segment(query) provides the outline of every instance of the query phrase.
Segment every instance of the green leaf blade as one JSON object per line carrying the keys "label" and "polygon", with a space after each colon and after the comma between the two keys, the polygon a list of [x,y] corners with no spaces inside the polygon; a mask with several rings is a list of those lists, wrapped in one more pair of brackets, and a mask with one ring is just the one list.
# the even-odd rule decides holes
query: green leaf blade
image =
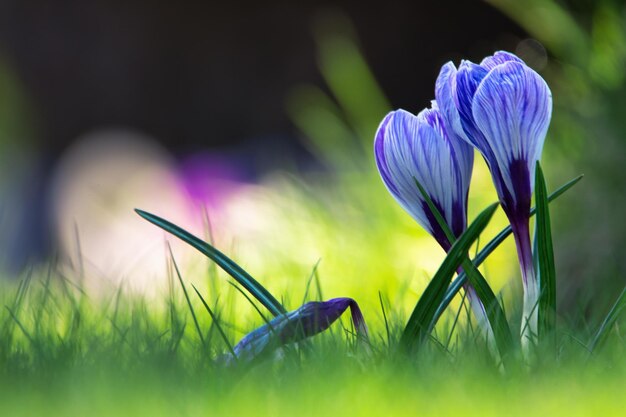
{"label": "green leaf blade", "polygon": [[401,336],[400,344],[405,351],[410,351],[416,346],[422,344],[428,337],[433,318],[445,294],[453,275],[458,267],[466,257],[470,247],[487,225],[499,204],[494,203],[477,216],[474,221],[452,246],[443,262],[417,303]]}
{"label": "green leaf blade", "polygon": [[212,320],[227,348],[233,360],[237,361],[237,356],[232,345],[227,337],[225,332],[219,322],[219,319],[209,306],[197,288],[192,284],[191,285],[192,287],[201,301],[201,302],[209,314]]}
{"label": "green leaf blade", "polygon": [[[501,357],[504,359],[513,346],[513,339],[504,313],[495,295],[487,282],[480,272],[467,257],[462,263],[463,268],[469,280],[470,284],[476,293],[484,309],[498,349]],[[456,239],[452,231],[428,194],[417,179],[413,179],[418,187],[430,210],[449,242],[453,243]],[[433,317],[434,319],[430,326],[430,331],[434,327],[439,317]]]}
{"label": "green leaf blade", "polygon": [[513,338],[511,332],[506,316],[496,296],[486,280],[475,265],[467,258],[462,265],[470,283],[484,307],[491,329],[493,332],[494,339],[502,360],[505,360],[509,352],[511,352],[514,346]]}
{"label": "green leaf blade", "polygon": [[450,244],[452,244],[456,239],[452,231],[446,222],[443,216],[437,208],[430,196],[416,178],[413,178],[422,196],[425,200],[429,209],[433,215],[438,224],[441,228]]}
{"label": "green leaf blade", "polygon": [[549,342],[555,350],[556,348],[556,276],[549,209],[548,196],[543,172],[539,163],[537,163],[535,177],[535,197],[537,210],[536,223],[537,258],[539,287],[540,293],[538,308],[539,340],[544,341],[550,338]]}
{"label": "green leaf blade", "polygon": [[221,252],[209,244],[178,226],[158,216],[139,209],[134,209],[141,217],[187,243],[211,259],[238,282],[275,316],[286,313],[286,309],[282,305],[268,290],[259,283],[247,272],[237,264]]}
{"label": "green leaf blade", "polygon": [[590,355],[596,351],[604,342],[608,334],[615,324],[619,316],[626,307],[626,287],[617,299],[596,333],[589,346],[589,353]]}
{"label": "green leaf blade", "polygon": [[[480,266],[487,258],[512,232],[511,226],[507,226],[494,237],[479,253],[472,261],[476,267]],[[442,303],[435,316],[437,320],[449,305],[458,292],[467,281],[467,275],[463,272],[458,276],[450,286]],[[583,178],[583,174],[569,181],[550,194],[547,201],[551,202],[559,197],[571,188]],[[531,217],[536,214],[536,208],[533,207],[530,212]]]}

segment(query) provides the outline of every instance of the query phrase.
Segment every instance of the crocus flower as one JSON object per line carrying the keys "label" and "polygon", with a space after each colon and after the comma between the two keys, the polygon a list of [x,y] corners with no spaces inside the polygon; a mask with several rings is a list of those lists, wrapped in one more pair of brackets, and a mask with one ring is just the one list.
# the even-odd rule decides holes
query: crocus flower
{"label": "crocus flower", "polygon": [[446,127],[435,101],[431,109],[425,109],[416,116],[404,110],[397,110],[390,113],[384,118],[379,127],[375,139],[374,147],[376,163],[384,183],[389,191],[398,202],[423,228],[429,232],[447,252],[451,245],[428,207],[417,186],[416,181],[425,189],[450,228],[457,237],[465,230],[467,223],[467,199],[473,164],[473,148],[458,138],[455,133]]}
{"label": "crocus flower", "polygon": [[306,303],[296,310],[278,316],[264,325],[247,334],[234,348],[233,352],[239,361],[250,361],[260,357],[286,344],[300,341],[324,331],[335,321],[339,318],[346,309],[350,308],[352,319],[358,338],[367,342],[368,334],[368,329],[358,304],[352,298],[342,297],[320,302],[316,301]]}
{"label": "crocus flower", "polygon": [[[404,110],[397,110],[390,113],[384,118],[379,127],[375,138],[374,147],[376,164],[385,185],[389,191],[398,202],[419,224],[433,236],[444,250],[448,251],[452,245],[439,225],[417,186],[416,181],[422,186],[456,237],[460,236],[467,227],[467,200],[473,165],[473,147],[458,137],[454,130],[444,123],[444,117],[437,102],[433,100],[431,109],[425,109],[416,116]],[[484,308],[471,285],[466,284],[465,289],[479,324],[492,341],[493,338]]]}
{"label": "crocus flower", "polygon": [[463,60],[458,69],[450,62],[443,66],[436,84],[436,98],[447,125],[459,136],[478,149],[488,164],[501,204],[510,221],[515,239],[522,273],[524,292],[524,310],[522,328],[523,340],[526,344],[530,335],[536,332],[537,322],[536,305],[539,293],[533,264],[529,230],[529,215],[536,163],[540,158],[551,115],[552,101],[550,89],[542,78],[515,55],[501,51],[484,59],[479,65]]}

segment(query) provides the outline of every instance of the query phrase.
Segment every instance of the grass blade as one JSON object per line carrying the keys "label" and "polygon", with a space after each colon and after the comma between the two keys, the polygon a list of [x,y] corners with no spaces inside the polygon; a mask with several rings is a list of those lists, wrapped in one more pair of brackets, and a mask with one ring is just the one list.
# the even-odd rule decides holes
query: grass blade
{"label": "grass blade", "polygon": [[17,325],[28,340],[31,344],[31,345],[36,346],[35,340],[33,338],[30,334],[30,333],[21,322],[15,313],[9,307],[5,305],[5,308],[9,313],[12,319]]}
{"label": "grass blade", "polygon": [[285,309],[279,301],[266,289],[241,267],[221,252],[209,244],[176,225],[162,218],[139,209],[134,210],[143,218],[177,237],[190,245],[211,259],[238,282],[275,316],[286,313]]}
{"label": "grass blade", "polygon": [[458,267],[465,258],[470,247],[487,225],[499,204],[495,203],[482,212],[452,246],[443,262],[417,303],[405,328],[400,340],[400,344],[405,350],[409,351],[426,340],[430,332],[430,325],[449,285],[451,279]]}
{"label": "grass blade", "polygon": [[[476,267],[480,266],[487,258],[512,232],[511,226],[507,226],[492,239],[480,252],[472,261]],[[467,275],[463,272],[458,276],[450,286],[438,310],[435,315],[435,319],[438,319],[443,313],[458,292],[467,281]],[[563,194],[577,183],[584,177],[581,175],[569,181],[550,194],[548,198],[548,202],[551,202]],[[536,213],[536,209],[533,207],[530,212],[531,217]]]}
{"label": "grass blade", "polygon": [[596,349],[602,345],[608,334],[615,324],[619,316],[626,307],[626,287],[620,295],[605,318],[600,327],[596,333],[589,346],[589,351],[591,355]]}
{"label": "grass blade", "polygon": [[238,291],[251,305],[259,315],[266,324],[269,324],[269,321],[250,297],[240,288],[234,282],[230,281],[227,282]]}
{"label": "grass blade", "polygon": [[192,283],[191,285],[194,290],[200,299],[205,308],[213,321],[213,323],[217,329],[225,343],[230,353],[235,361],[237,360],[237,356],[235,353],[232,345],[228,339],[223,329],[219,323],[218,319],[198,290]]}
{"label": "grass blade", "polygon": [[306,303],[307,301],[308,296],[311,284],[317,273],[318,268],[321,261],[321,258],[319,258],[314,265],[308,278],[307,281],[303,298],[302,304]]}
{"label": "grass blade", "polygon": [[391,337],[389,325],[385,308],[383,301],[381,292],[379,290],[378,294],[379,296],[379,300],[383,317],[385,326],[387,341],[387,346],[391,348]]}
{"label": "grass blade", "polygon": [[449,350],[450,344],[460,317],[461,312],[463,309],[465,302],[466,297],[468,292],[464,292],[460,304],[449,332],[448,337],[446,340],[445,347],[448,351]]}
{"label": "grass blade", "polygon": [[539,163],[537,163],[535,177],[535,196],[537,211],[536,221],[537,257],[539,286],[540,292],[538,310],[539,338],[540,342],[549,337],[553,350],[556,350],[556,275],[552,240],[549,210],[547,192],[544,175]]}
{"label": "grass blade", "polygon": [[201,342],[204,352],[207,352],[207,347],[196,315],[191,302],[185,285],[183,281],[182,276],[179,269],[174,257],[171,247],[168,242],[168,249],[172,263],[174,267],[177,277],[181,287],[189,309],[191,315],[197,332]]}

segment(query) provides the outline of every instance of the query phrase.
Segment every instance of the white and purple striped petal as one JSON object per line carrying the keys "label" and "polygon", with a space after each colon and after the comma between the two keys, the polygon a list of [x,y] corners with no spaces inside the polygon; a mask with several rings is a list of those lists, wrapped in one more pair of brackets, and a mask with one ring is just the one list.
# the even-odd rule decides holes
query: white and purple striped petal
{"label": "white and purple striped petal", "polygon": [[509,211],[527,213],[530,206],[536,161],[540,158],[551,115],[552,103],[550,90],[544,80],[534,71],[520,62],[508,61],[494,67],[483,80],[476,91],[472,103],[473,120],[482,133],[503,176],[503,182],[514,200],[506,204],[514,204],[514,207],[508,207]]}
{"label": "white and purple striped petal", "polygon": [[[448,62],[442,68],[436,82],[435,93],[435,102],[447,127],[447,131],[450,136],[456,136],[455,140],[451,140],[451,143],[459,160],[460,168],[464,178],[470,179],[473,167],[473,153],[467,144],[471,144],[464,131],[461,122],[460,115],[456,106],[454,97],[456,89],[456,78],[457,70],[452,62]],[[469,188],[469,183],[466,187]]]}
{"label": "white and purple striped petal", "polygon": [[485,68],[468,61],[462,61],[456,74],[456,90],[453,98],[458,111],[459,116],[462,129],[465,135],[460,136],[465,139],[472,145],[480,150],[487,147],[482,134],[474,122],[472,111],[472,101],[476,90],[488,72]]}
{"label": "white and purple striped petal", "polygon": [[[534,166],[540,157],[551,114],[552,101],[550,90],[543,79],[513,54],[503,51],[499,51],[484,59],[479,65],[464,60],[456,73],[454,82],[448,81],[452,92],[442,91],[453,98],[464,135],[459,135],[479,150],[488,164],[499,196],[505,210],[513,222],[518,218],[522,219],[528,216],[533,188]],[[446,122],[453,127],[458,126],[453,111],[448,110],[444,113],[447,118]],[[447,63],[442,69],[442,75],[454,73],[449,68],[453,64]]]}
{"label": "white and purple striped petal", "polygon": [[435,85],[435,100],[440,111],[449,129],[465,140],[469,142],[461,124],[460,116],[455,102],[457,69],[451,61],[442,66]]}
{"label": "white and purple striped petal", "polygon": [[488,70],[494,69],[497,66],[503,64],[507,62],[517,62],[523,64],[525,63],[514,54],[504,51],[496,51],[493,56],[486,57],[481,61],[480,66]]}
{"label": "white and purple striped petal", "polygon": [[390,192],[404,209],[447,250],[450,244],[430,211],[415,182],[417,180],[424,188],[456,236],[460,235],[466,227],[467,198],[473,162],[473,149],[465,143],[447,128],[438,107],[437,103],[433,103],[433,108],[424,110],[416,116],[404,110],[399,110],[389,113],[382,122],[376,135],[374,147],[376,162],[383,181]]}

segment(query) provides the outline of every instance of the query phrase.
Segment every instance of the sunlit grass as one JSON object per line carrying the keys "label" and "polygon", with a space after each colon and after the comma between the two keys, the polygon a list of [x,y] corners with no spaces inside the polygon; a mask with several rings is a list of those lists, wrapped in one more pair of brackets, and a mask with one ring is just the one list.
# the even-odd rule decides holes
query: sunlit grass
{"label": "sunlit grass", "polygon": [[[390,323],[390,346],[386,330],[379,319],[382,313],[370,314],[371,352],[355,345],[348,318],[327,332],[261,362],[244,366],[226,365],[227,346],[196,296],[190,296],[205,343],[200,340],[180,285],[172,277],[172,286],[162,298],[145,300],[123,292],[95,299],[53,272],[41,270],[13,285],[3,285],[2,301],[7,307],[0,317],[0,414],[7,415],[268,415],[286,414],[309,415],[338,412],[362,415],[408,414],[519,415],[619,415],[625,405],[622,394],[626,374],[625,345],[617,332],[610,333],[604,348],[591,358],[585,345],[594,330],[562,327],[559,339],[559,358],[556,362],[541,354],[532,366],[520,365],[503,372],[496,366],[483,342],[472,329],[465,310],[451,337],[452,313],[436,331],[433,340],[412,357],[398,356],[397,343],[403,323],[395,306],[385,301]],[[263,323],[259,317],[241,320],[239,313],[250,306],[234,289],[223,293],[214,309],[230,343],[236,342],[244,333]]]}

